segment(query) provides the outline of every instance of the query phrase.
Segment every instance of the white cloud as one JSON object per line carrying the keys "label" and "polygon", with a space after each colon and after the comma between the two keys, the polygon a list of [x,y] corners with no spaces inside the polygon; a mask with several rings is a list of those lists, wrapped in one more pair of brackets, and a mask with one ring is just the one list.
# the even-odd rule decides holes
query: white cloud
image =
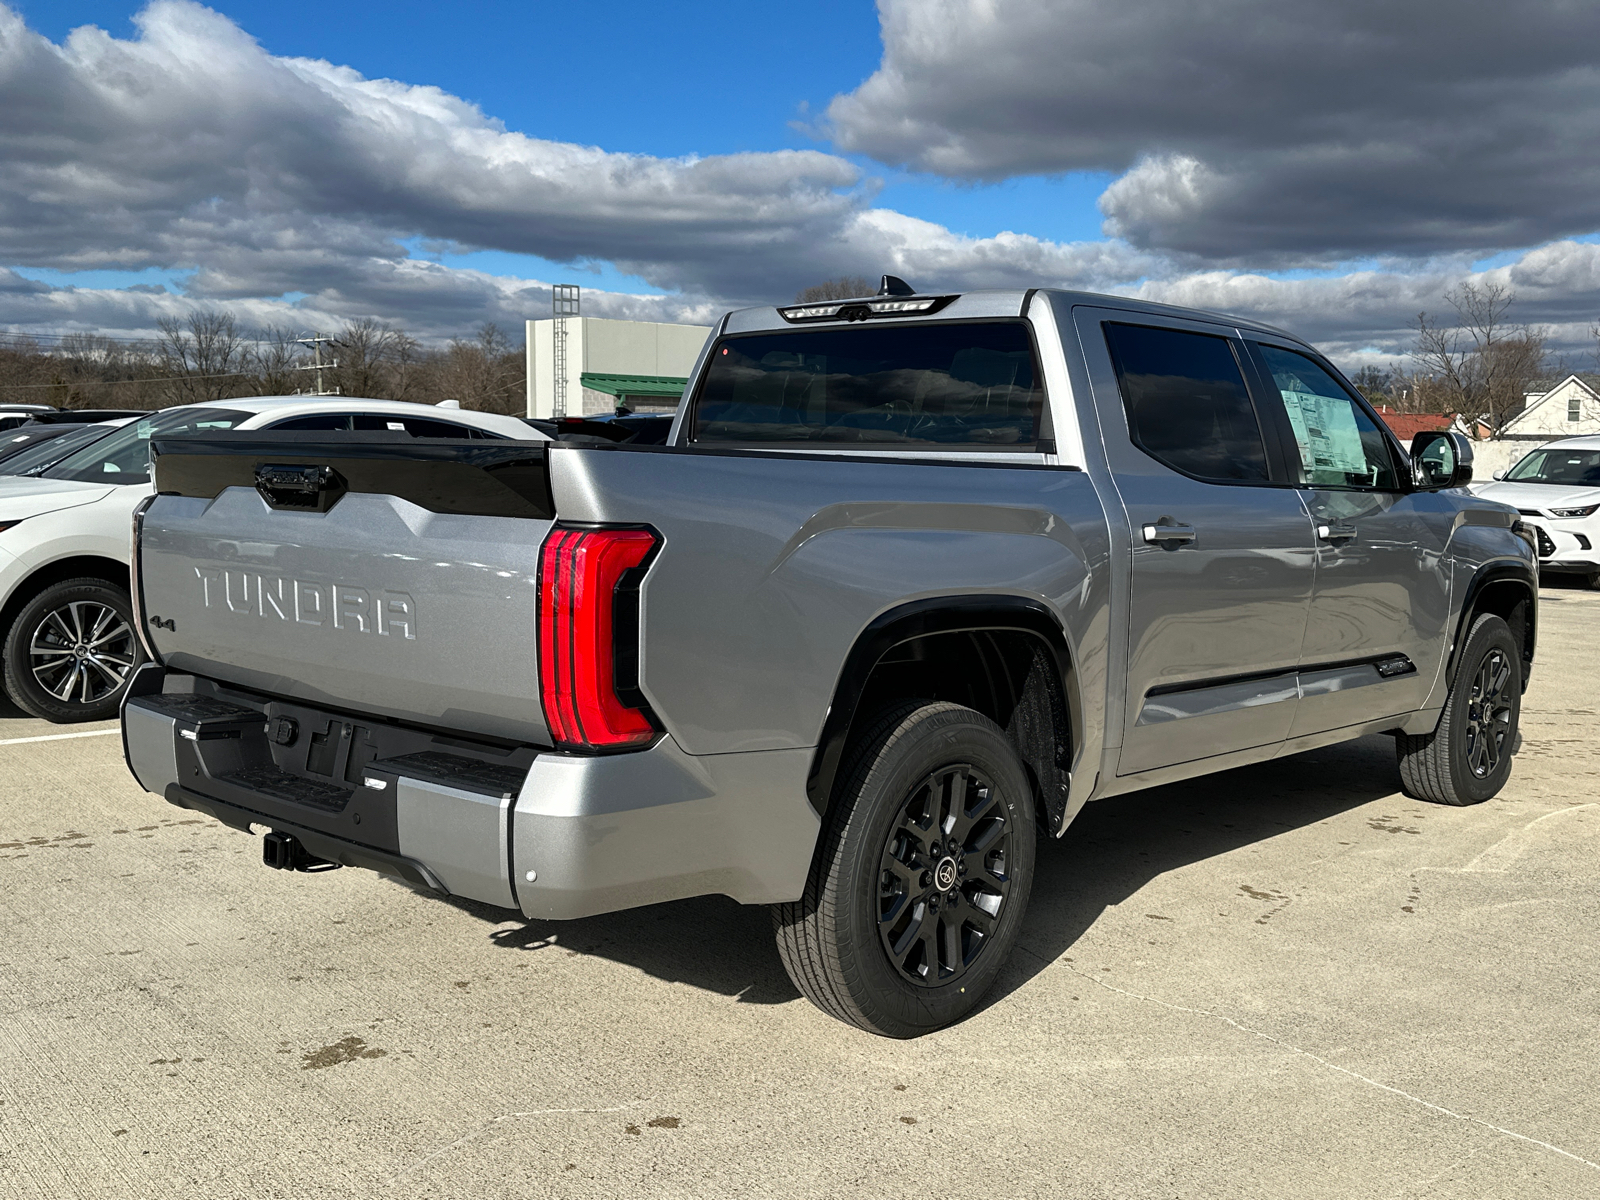
{"label": "white cloud", "polygon": [[1200,5],[1185,0],[878,0],[885,50],[879,70],[827,109],[836,145],[886,162],[951,177],[985,180],[1083,170],[1126,172],[1101,200],[1109,230],[1145,247],[1239,265],[1296,265],[1382,254],[1413,256],[1516,248],[1600,229],[1600,73],[1592,51],[1600,32],[1600,5],[1559,0],[1464,5],[1455,0],[1214,0]]}
{"label": "white cloud", "polygon": [[[273,56],[226,18],[186,0],[159,0],[141,13],[131,41],[84,27],[56,46],[0,3],[0,263],[58,270],[189,271],[181,292],[45,286],[0,268],[0,328],[148,333],[160,317],[218,305],[247,323],[327,328],[372,315],[426,337],[451,337],[490,319],[510,330],[549,309],[548,281],[510,278],[409,258],[409,239],[573,261],[605,261],[670,293],[649,297],[585,289],[587,312],[703,323],[733,304],[788,300],[798,287],[835,275],[893,272],[928,290],[1051,285],[1121,293],[1254,314],[1344,352],[1403,349],[1410,320],[1468,274],[1466,254],[1327,278],[1277,280],[1251,271],[1350,198],[1336,190],[1313,204],[1290,188],[1263,208],[1260,189],[1286,183],[1301,188],[1338,155],[1314,138],[1302,142],[1297,176],[1279,142],[1302,134],[1317,104],[1263,117],[1261,88],[1222,89],[1215,64],[1244,62],[1222,35],[1207,40],[1178,8],[1151,22],[1150,9],[998,0],[884,0],[886,56],[879,73],[831,110],[842,139],[959,175],[1117,161],[1128,170],[1102,202],[1123,238],[1066,245],[1012,230],[980,239],[871,204],[875,184],[844,158],[814,150],[667,159],[526,137],[440,89],[369,78],[330,63]],[[1600,292],[1600,247],[1550,239],[1497,273],[1524,297],[1523,315],[1580,342]],[[1262,255],[1200,254],[1173,231],[1223,228],[1249,210],[1261,235]],[[1421,186],[1393,166],[1398,133],[1388,117],[1373,126],[1372,194]],[[1494,228],[1496,194],[1467,188],[1436,219],[1448,232],[1461,206],[1483,201],[1482,227]],[[1294,76],[1306,91],[1329,87],[1327,62],[1293,70],[1293,55],[1265,73]],[[1350,38],[1311,37],[1300,52],[1347,64]],[[1278,44],[1306,28],[1302,0],[1284,0]],[[1216,0],[1214,19],[1241,20],[1246,0]],[[1330,104],[1329,128],[1349,126],[1348,105]],[[1379,210],[1352,203],[1349,232]],[[1189,62],[1172,48],[1184,30],[1195,37]],[[1595,166],[1590,153],[1572,171],[1579,184]],[[1548,215],[1560,206],[1545,197],[1524,207]],[[1329,0],[1347,17],[1356,0]],[[1573,96],[1588,85],[1567,70]],[[1412,87],[1401,71],[1388,91]],[[1214,140],[1184,149],[1200,130]]]}

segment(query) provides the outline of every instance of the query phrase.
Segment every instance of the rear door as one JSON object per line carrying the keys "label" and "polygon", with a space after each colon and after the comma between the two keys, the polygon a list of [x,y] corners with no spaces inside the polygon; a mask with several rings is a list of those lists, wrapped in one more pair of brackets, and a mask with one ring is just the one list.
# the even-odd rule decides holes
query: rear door
{"label": "rear door", "polygon": [[1296,675],[1310,603],[1315,566],[1311,523],[1298,492],[1281,478],[1282,445],[1275,426],[1264,427],[1246,383],[1247,353],[1232,328],[1112,310],[1078,308],[1074,318],[1089,370],[1109,466],[1124,506],[1126,523],[1121,532],[1132,545],[1126,704],[1118,774],[1126,775],[1282,741],[1291,728],[1297,701]]}
{"label": "rear door", "polygon": [[1363,401],[1303,347],[1263,336],[1249,339],[1274,408],[1268,419],[1283,422],[1295,449],[1291,463],[1314,526],[1318,567],[1303,651],[1301,701],[1291,735],[1315,733],[1409,712],[1424,703],[1445,653],[1450,613],[1450,572],[1442,565],[1459,506],[1447,496],[1410,489],[1406,456]]}

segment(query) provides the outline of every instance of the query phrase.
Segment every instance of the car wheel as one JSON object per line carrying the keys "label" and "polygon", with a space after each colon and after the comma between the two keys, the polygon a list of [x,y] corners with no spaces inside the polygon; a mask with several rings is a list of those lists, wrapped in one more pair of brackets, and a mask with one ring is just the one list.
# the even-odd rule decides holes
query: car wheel
{"label": "car wheel", "polygon": [[1522,655],[1504,619],[1488,614],[1477,617],[1467,637],[1457,673],[1435,732],[1422,735],[1398,735],[1395,741],[1404,792],[1413,798],[1458,806],[1480,803],[1497,794],[1508,780],[1518,736],[1522,682]]}
{"label": "car wheel", "polygon": [[914,1037],[951,1024],[972,1011],[995,980],[1017,937],[1032,881],[1036,842],[1031,784],[1017,753],[998,725],[971,709],[948,703],[910,703],[882,713],[850,750],[802,900],[773,907],[779,955],[797,988],[827,1013],[869,1032],[896,1038]]}
{"label": "car wheel", "polygon": [[5,688],[15,702],[32,715],[58,723],[114,718],[131,674],[143,660],[127,591],[97,578],[77,578],[48,586],[22,608],[7,634],[3,650]]}

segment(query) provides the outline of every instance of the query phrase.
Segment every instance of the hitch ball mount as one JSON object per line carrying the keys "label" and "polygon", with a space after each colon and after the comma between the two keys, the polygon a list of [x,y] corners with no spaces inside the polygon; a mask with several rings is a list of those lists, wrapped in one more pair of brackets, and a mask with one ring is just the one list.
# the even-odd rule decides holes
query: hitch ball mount
{"label": "hitch ball mount", "polygon": [[300,841],[291,835],[273,831],[263,837],[263,862],[269,868],[310,873],[338,869],[342,864],[327,861],[309,853]]}

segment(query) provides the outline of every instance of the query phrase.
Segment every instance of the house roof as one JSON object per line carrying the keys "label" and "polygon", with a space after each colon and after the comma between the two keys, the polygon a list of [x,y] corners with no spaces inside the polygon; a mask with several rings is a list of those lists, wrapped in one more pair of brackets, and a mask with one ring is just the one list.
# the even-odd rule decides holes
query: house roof
{"label": "house roof", "polygon": [[1400,413],[1384,405],[1378,407],[1378,413],[1391,430],[1404,443],[1409,443],[1418,433],[1433,430],[1448,430],[1454,421],[1451,414]]}
{"label": "house roof", "polygon": [[1569,379],[1575,379],[1593,392],[1600,391],[1600,374],[1588,373],[1573,373],[1565,376],[1536,379],[1528,382],[1525,389],[1527,395],[1544,395],[1564,384]]}
{"label": "house roof", "polygon": [[1537,399],[1530,403],[1519,413],[1506,422],[1501,431],[1502,435],[1511,435],[1520,424],[1531,423],[1532,416],[1550,402],[1554,394],[1570,382],[1587,392],[1596,400],[1600,400],[1600,376],[1571,374],[1553,383],[1546,380],[1536,381],[1528,386],[1544,389]]}

